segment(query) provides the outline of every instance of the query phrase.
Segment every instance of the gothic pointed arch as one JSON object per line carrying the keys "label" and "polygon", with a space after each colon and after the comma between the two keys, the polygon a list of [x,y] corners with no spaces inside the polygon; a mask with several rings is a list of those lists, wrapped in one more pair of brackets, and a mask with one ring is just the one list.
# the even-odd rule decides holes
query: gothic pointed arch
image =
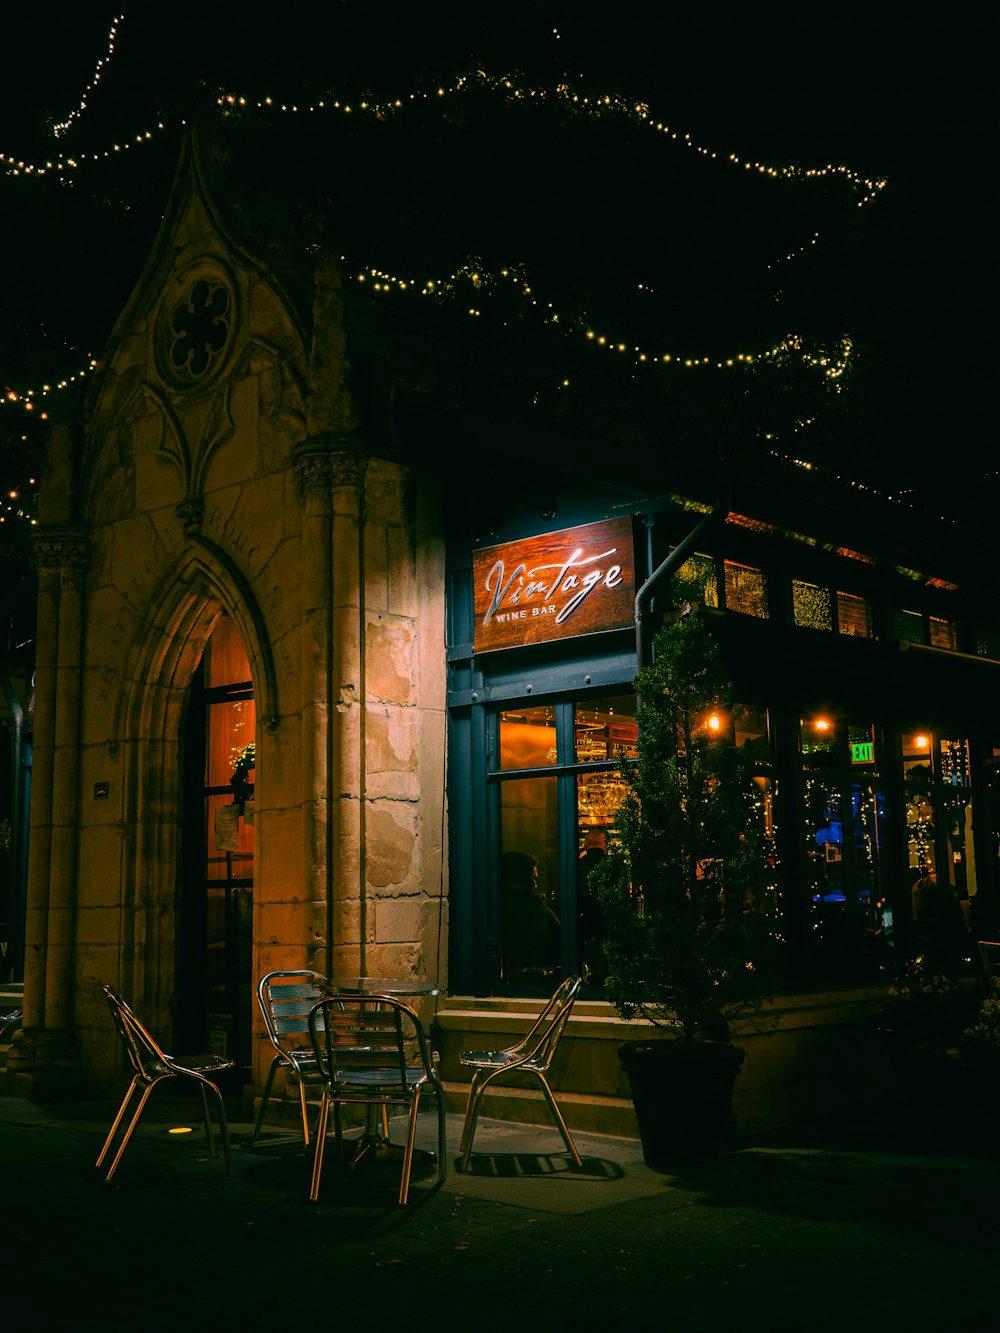
{"label": "gothic pointed arch", "polygon": [[250,587],[221,551],[196,538],[181,564],[162,580],[150,600],[150,612],[136,639],[126,667],[128,683],[119,696],[111,723],[112,749],[122,748],[124,836],[121,889],[123,977],[133,984],[135,993],[161,1005],[175,990],[175,905],[179,868],[178,820],[182,802],[181,765],[183,722],[190,684],[212,633],[223,614],[233,619],[247,653],[262,726],[272,727],[277,707],[274,670],[263,622]]}
{"label": "gothic pointed arch", "polygon": [[[272,730],[279,715],[275,666],[264,618],[248,581],[224,551],[204,537],[192,533],[183,560],[162,579],[150,598],[150,613],[136,643],[126,677],[131,684],[121,695],[110,729],[112,737],[156,735],[167,724],[171,698],[182,698],[216,622],[223,613],[229,615],[237,626],[249,660],[262,724]],[[166,691],[163,706],[152,703],[156,690]]]}

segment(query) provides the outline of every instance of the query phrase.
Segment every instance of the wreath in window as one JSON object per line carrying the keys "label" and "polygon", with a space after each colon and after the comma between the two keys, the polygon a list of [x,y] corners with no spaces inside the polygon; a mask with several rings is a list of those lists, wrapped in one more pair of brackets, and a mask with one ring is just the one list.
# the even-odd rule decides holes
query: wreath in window
{"label": "wreath in window", "polygon": [[249,778],[249,774],[255,767],[255,742],[250,742],[237,754],[235,766],[231,778],[231,784],[233,791],[233,803],[239,807],[239,813],[245,816],[247,803],[253,800],[254,784]]}

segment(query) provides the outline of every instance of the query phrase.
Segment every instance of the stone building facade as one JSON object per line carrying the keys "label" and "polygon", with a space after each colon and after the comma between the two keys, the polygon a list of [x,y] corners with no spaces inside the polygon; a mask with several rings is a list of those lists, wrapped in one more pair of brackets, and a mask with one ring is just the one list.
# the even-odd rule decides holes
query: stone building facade
{"label": "stone building facade", "polygon": [[[732,742],[753,747],[762,824],[774,850],[774,883],[764,909],[780,918],[789,971],[763,1034],[750,1033],[735,1105],[744,1130],[881,1110],[879,1050],[870,1025],[896,967],[917,951],[910,880],[934,873],[953,888],[969,919],[967,983],[977,937],[994,938],[1000,914],[1000,735],[989,707],[1000,662],[1000,631],[987,561],[796,469],[774,486],[749,472],[718,478],[709,464],[617,444],[617,423],[578,440],[574,425],[532,427],[504,402],[503,377],[472,343],[456,368],[420,322],[403,335],[344,290],[336,256],[304,245],[274,203],[237,186],[193,136],[184,151],[156,244],[96,373],[82,421],[53,426],[38,516],[39,620],[22,1030],[11,1048],[4,1089],[35,1094],[82,1079],[91,1091],[122,1082],[122,1060],[100,986],[118,987],[169,1048],[222,1051],[236,1061],[231,1090],[253,1097],[270,1057],[254,998],[255,982],[271,969],[308,967],[326,975],[424,976],[442,990],[426,1010],[453,1110],[469,1089],[462,1051],[509,1044],[564,974],[586,979],[560,1052],[560,1102],[572,1127],[635,1134],[635,1118],[616,1046],[636,1033],[607,1004],[587,904],[586,856],[613,828],[620,774],[638,736],[634,676],[644,653],[640,607],[665,609],[668,568],[709,615],[732,670],[742,720]],[[534,1089],[512,1088],[493,1110],[517,1118],[545,1118]],[[615,615],[590,617],[606,592]],[[461,398],[463,372],[484,393]]]}
{"label": "stone building facade", "polygon": [[[434,492],[402,458],[371,449],[351,383],[351,353],[336,262],[321,252],[304,268],[301,250],[261,202],[218,188],[217,164],[188,144],[153,252],[97,370],[82,428],[55,424],[40,503],[37,700],[22,1030],[9,1056],[8,1085],[34,1090],[84,1074],[91,1088],[112,1079],[120,1060],[101,985],[118,987],[159,1035],[226,1041],[211,1032],[201,964],[186,972],[206,941],[181,949],[181,917],[199,919],[183,885],[192,845],[219,846],[208,803],[184,788],[201,766],[188,709],[192,683],[220,625],[248,665],[255,716],[251,832],[244,808],[238,845],[250,846],[252,926],[239,1009],[262,1037],[249,981],[274,968],[311,966],[326,974],[445,974],[445,766],[444,545]],[[254,1040],[248,1062],[266,1060],[263,1041]]]}

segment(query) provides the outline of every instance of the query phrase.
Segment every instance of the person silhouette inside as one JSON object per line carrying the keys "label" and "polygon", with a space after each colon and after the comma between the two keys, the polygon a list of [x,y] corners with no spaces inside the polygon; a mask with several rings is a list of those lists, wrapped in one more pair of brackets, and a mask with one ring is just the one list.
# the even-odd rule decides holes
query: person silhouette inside
{"label": "person silhouette inside", "polygon": [[590,883],[590,876],[593,869],[607,854],[606,833],[601,829],[589,829],[585,835],[582,852],[578,860],[577,891],[578,941],[581,961],[580,973],[585,983],[603,981],[604,960],[603,945],[604,928],[602,907]]}
{"label": "person silhouette inside", "polygon": [[923,957],[926,967],[933,973],[955,972],[971,955],[972,943],[957,895],[950,884],[939,885],[936,873],[930,872],[915,880],[912,890],[912,915],[915,950]]}
{"label": "person silhouette inside", "polygon": [[516,972],[542,971],[555,966],[558,956],[558,938],[559,918],[547,901],[539,884],[538,864],[534,856],[524,852],[508,852],[501,855],[501,954],[502,970],[505,978]]}

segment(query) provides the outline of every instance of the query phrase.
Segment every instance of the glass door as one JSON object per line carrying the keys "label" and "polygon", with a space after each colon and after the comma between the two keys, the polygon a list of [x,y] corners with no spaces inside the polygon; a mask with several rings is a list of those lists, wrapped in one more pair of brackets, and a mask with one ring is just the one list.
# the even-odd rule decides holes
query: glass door
{"label": "glass door", "polygon": [[626,784],[618,768],[620,759],[634,757],[637,732],[635,696],[620,696],[509,707],[493,717],[491,807],[495,836],[493,860],[496,887],[492,934],[493,984],[500,989],[545,995],[564,974],[579,973],[587,984],[600,987],[604,978],[601,911],[588,883],[591,869],[603,854]]}
{"label": "glass door", "polygon": [[224,616],[211,637],[193,682],[185,729],[184,772],[183,876],[179,912],[179,1028],[189,1049],[207,1050],[234,1060],[239,1082],[247,1078],[251,1059],[254,812],[253,802],[255,710],[249,664],[233,622]]}

